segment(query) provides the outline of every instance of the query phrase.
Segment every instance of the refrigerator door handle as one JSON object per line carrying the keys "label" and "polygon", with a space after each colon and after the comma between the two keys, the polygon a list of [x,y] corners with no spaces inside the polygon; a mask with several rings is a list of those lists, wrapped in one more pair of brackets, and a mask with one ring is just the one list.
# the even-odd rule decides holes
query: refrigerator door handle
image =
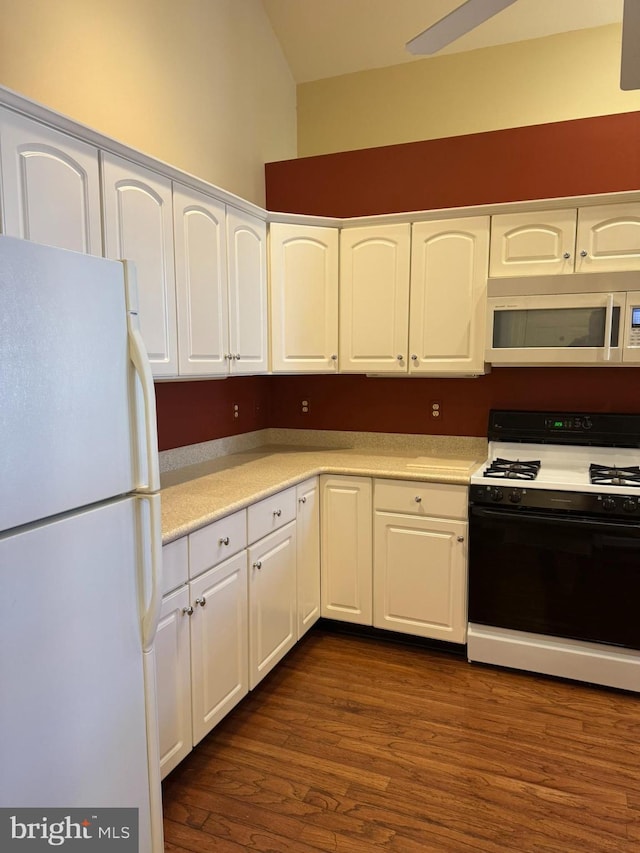
{"label": "refrigerator door handle", "polygon": [[153,378],[147,352],[141,335],[138,314],[138,299],[137,282],[134,264],[130,261],[122,261],[124,268],[128,315],[129,351],[131,360],[142,391],[143,415],[143,427],[137,415],[137,394],[133,395],[132,405],[139,447],[144,444],[146,459],[146,483],[139,457],[138,461],[137,482],[135,487],[137,491],[154,492],[160,490],[160,480],[158,456],[156,408]]}
{"label": "refrigerator door handle", "polygon": [[161,516],[161,503],[159,494],[141,494],[135,496],[148,507],[148,524],[142,524],[142,548],[143,554],[148,554],[150,562],[149,571],[147,575],[149,579],[149,589],[148,602],[142,617],[142,635],[143,649],[146,653],[152,649],[160,617],[162,598],[162,539]]}

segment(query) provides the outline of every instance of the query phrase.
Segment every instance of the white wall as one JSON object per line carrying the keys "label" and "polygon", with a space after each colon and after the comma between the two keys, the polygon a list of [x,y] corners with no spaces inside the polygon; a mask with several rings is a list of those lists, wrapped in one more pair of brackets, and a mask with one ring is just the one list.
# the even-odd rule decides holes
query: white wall
{"label": "white wall", "polygon": [[260,0],[0,0],[0,84],[120,141],[259,204],[264,204],[264,162],[296,157],[296,99],[295,84]]}
{"label": "white wall", "polygon": [[640,91],[624,92],[619,89],[621,26],[612,25],[510,44],[447,55],[298,85],[298,153],[299,157],[424,140],[521,126],[640,110]]}

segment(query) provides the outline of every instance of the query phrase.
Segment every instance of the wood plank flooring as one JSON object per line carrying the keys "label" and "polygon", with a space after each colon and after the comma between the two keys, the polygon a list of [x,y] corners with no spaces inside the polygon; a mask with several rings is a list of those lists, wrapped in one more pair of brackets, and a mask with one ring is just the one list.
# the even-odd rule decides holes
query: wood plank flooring
{"label": "wood plank flooring", "polygon": [[318,853],[376,853],[609,853],[640,853],[640,696],[471,664],[448,654],[315,628],[240,706],[219,725],[164,782],[165,851],[201,853]]}

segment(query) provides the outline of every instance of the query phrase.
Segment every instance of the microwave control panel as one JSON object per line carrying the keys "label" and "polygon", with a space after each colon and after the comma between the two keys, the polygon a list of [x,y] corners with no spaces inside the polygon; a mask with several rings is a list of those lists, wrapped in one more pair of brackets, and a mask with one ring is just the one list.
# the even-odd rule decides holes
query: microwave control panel
{"label": "microwave control panel", "polygon": [[631,315],[630,320],[630,324],[628,345],[632,347],[640,347],[640,305],[631,305],[628,309]]}

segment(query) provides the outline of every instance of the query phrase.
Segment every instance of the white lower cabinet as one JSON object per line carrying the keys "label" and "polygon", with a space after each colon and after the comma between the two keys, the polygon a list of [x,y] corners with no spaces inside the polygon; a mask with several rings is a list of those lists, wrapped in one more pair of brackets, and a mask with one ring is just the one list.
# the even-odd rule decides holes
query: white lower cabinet
{"label": "white lower cabinet", "polygon": [[[373,625],[377,627],[418,636],[456,643],[464,643],[466,638],[467,560],[467,490],[466,486],[375,480]],[[437,517],[452,514],[454,518]]]}
{"label": "white lower cabinet", "polygon": [[296,522],[292,521],[275,532],[263,538],[249,548],[249,591],[250,689],[254,688],[294,645],[297,639],[296,535]]}
{"label": "white lower cabinet", "polygon": [[321,615],[331,619],[367,625],[372,625],[372,484],[370,478],[343,476],[321,475],[321,513],[322,521],[321,544]]}
{"label": "white lower cabinet", "polygon": [[192,750],[190,650],[189,621],[186,612],[189,607],[189,591],[186,585],[163,598],[155,644],[161,772],[163,778]]}
{"label": "white lower cabinet", "polygon": [[197,744],[248,692],[247,625],[247,553],[242,551],[189,583],[190,601],[193,612],[190,618],[191,636],[191,677],[193,744]]}
{"label": "white lower cabinet", "polygon": [[320,577],[320,502],[318,477],[314,477],[300,484],[296,487],[297,509],[296,533],[297,593],[297,635],[299,640],[320,617],[321,582]]}

